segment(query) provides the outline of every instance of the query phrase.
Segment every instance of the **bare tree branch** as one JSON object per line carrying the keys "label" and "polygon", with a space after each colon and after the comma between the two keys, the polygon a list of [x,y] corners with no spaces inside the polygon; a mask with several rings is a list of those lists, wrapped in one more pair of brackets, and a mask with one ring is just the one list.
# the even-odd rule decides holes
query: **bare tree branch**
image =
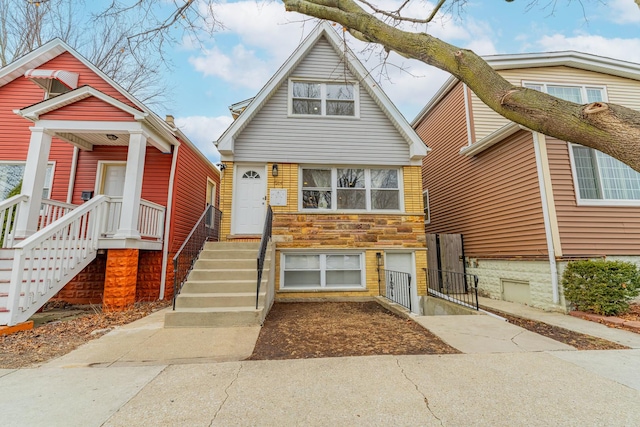
{"label": "bare tree branch", "polygon": [[471,51],[458,48],[428,34],[403,31],[378,19],[363,9],[353,0],[284,0],[286,9],[322,19],[327,19],[341,24],[360,39],[379,44],[404,56],[416,59],[450,73],[463,82],[487,105],[501,115],[532,130],[563,140],[578,143],[601,151],[624,162],[640,172],[640,112],[619,105],[600,103],[596,105],[580,105],[559,99],[541,92],[512,85],[481,58]]}

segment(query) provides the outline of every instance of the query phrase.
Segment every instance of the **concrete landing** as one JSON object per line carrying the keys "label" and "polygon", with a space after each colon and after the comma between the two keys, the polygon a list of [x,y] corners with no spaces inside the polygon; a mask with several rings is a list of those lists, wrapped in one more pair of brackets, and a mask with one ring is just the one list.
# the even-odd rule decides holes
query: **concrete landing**
{"label": "concrete landing", "polygon": [[88,342],[71,353],[49,362],[42,366],[48,368],[59,367],[156,365],[234,361],[245,359],[251,355],[260,330],[260,326],[250,327],[210,328],[192,328],[164,329],[164,316],[171,308],[166,308],[137,321],[114,330],[99,339]]}
{"label": "concrete landing", "polygon": [[566,350],[575,350],[573,347],[529,331],[494,317],[486,315],[456,315],[454,316],[416,316],[414,320],[450,345],[464,353],[499,353],[532,352]]}

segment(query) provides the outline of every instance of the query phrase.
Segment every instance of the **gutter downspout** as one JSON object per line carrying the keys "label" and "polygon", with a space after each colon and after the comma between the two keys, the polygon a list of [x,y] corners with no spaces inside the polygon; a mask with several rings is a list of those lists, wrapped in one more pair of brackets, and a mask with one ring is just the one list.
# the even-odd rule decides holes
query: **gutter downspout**
{"label": "gutter downspout", "polygon": [[551,212],[552,210],[555,218],[555,207],[549,205],[553,203],[553,199],[548,199],[552,194],[552,189],[547,187],[550,183],[545,179],[549,176],[548,161],[546,155],[546,141],[543,135],[532,131],[533,140],[538,178],[540,190],[545,230],[550,268],[553,302],[556,306],[560,303],[559,294],[559,286],[556,256],[562,256],[559,241],[555,242],[554,234],[551,218]]}
{"label": "gutter downspout", "polygon": [[167,208],[165,216],[165,223],[163,247],[162,266],[161,274],[160,293],[159,299],[163,301],[166,287],[167,266],[169,246],[170,242],[169,237],[171,226],[171,219],[173,202],[174,186],[175,175],[177,164],[178,152],[181,144],[176,144],[174,149],[172,162],[169,181],[169,186],[167,202]]}
{"label": "gutter downspout", "polygon": [[75,146],[73,151],[71,168],[69,181],[67,198],[66,203],[72,204],[73,194],[75,185],[77,166],[78,159],[79,153],[79,148]]}

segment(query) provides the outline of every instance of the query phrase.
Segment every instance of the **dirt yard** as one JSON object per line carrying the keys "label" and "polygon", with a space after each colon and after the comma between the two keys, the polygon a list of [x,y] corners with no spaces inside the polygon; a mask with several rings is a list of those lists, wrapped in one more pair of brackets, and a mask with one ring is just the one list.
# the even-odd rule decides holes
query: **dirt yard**
{"label": "dirt yard", "polygon": [[390,312],[375,301],[358,303],[334,302],[312,303],[275,303],[265,322],[250,360],[292,359],[376,355],[443,354],[454,354],[459,352],[416,323]]}
{"label": "dirt yard", "polygon": [[[11,369],[32,366],[66,354],[88,341],[100,337],[116,327],[135,321],[169,305],[171,301],[157,301],[153,302],[138,303],[130,309],[122,312],[101,313],[100,305],[87,309],[85,314],[79,314],[70,320],[50,322],[36,327],[34,329],[0,337],[0,368]],[[78,312],[77,307],[65,303],[53,302],[45,306],[46,311],[60,310],[59,317],[64,318],[64,310]]]}

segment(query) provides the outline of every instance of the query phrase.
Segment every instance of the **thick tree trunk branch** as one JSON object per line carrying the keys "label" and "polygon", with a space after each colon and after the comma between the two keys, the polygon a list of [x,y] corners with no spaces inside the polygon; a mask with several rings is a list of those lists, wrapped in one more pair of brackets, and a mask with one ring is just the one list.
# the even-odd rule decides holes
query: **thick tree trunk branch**
{"label": "thick tree trunk branch", "polygon": [[612,156],[640,171],[640,112],[618,105],[602,103],[586,105],[574,104],[534,90],[513,86],[480,57],[471,51],[458,48],[428,34],[407,32],[384,23],[363,9],[353,0],[283,0],[287,10],[333,21],[341,24],[359,39],[379,44],[404,56],[416,59],[448,72],[466,84],[487,105],[501,115],[532,130],[563,140],[594,148]]}

